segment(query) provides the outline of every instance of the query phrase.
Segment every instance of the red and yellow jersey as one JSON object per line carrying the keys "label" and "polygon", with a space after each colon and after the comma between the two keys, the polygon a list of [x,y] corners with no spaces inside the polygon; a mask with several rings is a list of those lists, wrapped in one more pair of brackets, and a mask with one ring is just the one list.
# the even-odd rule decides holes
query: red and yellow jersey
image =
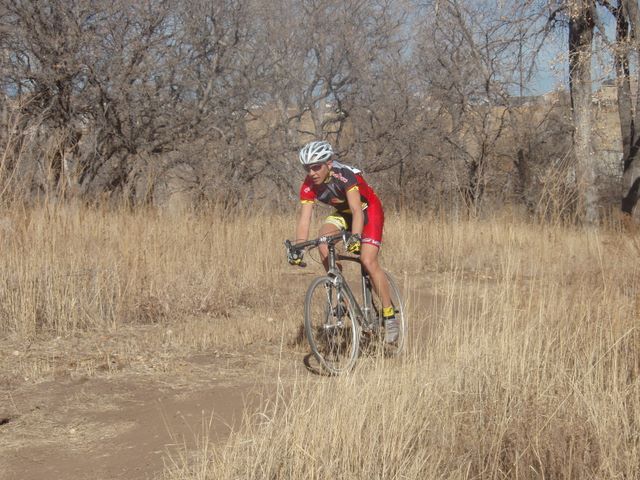
{"label": "red and yellow jersey", "polygon": [[315,185],[309,177],[306,177],[300,189],[300,199],[302,203],[313,203],[317,201],[333,206],[339,212],[350,212],[346,194],[351,190],[355,189],[359,192],[362,204],[362,208],[365,209],[370,205],[380,203],[374,191],[367,183],[360,174],[360,171],[348,166],[333,162],[333,166],[325,182],[319,185]]}

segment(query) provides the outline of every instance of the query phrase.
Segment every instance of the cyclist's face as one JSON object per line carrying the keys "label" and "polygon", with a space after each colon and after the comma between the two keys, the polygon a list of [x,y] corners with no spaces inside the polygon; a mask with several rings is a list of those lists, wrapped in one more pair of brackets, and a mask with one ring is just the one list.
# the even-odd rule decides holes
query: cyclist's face
{"label": "cyclist's face", "polygon": [[309,165],[304,167],[313,183],[318,185],[324,182],[328,176],[332,161],[328,161],[330,162]]}

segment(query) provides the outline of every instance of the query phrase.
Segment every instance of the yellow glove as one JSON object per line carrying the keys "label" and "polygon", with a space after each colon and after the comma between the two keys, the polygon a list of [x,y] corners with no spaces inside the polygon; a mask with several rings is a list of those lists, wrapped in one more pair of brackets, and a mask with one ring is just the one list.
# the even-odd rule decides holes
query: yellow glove
{"label": "yellow glove", "polygon": [[361,234],[353,234],[347,239],[346,246],[348,252],[355,255],[360,254],[361,246]]}

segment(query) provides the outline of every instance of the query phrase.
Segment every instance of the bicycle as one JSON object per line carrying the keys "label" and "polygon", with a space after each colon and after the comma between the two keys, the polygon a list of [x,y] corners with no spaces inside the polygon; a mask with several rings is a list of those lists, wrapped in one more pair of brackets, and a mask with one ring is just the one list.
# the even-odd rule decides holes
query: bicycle
{"label": "bicycle", "polygon": [[[360,262],[360,257],[338,254],[335,245],[341,241],[345,243],[349,232],[341,231],[340,233],[294,244],[288,240],[284,242],[288,252],[314,248],[325,242],[328,247],[328,267],[327,274],[314,279],[308,288],[305,298],[304,311],[304,331],[313,354],[323,368],[332,376],[348,372],[355,366],[360,349],[372,346],[381,348],[384,356],[397,356],[404,350],[406,342],[407,323],[404,305],[397,284],[391,275],[385,271],[389,283],[391,298],[399,328],[398,340],[392,344],[384,343],[384,327],[381,314],[382,304],[372,285],[370,277]],[[338,265],[338,261],[350,261],[360,264],[362,306],[358,301]]]}

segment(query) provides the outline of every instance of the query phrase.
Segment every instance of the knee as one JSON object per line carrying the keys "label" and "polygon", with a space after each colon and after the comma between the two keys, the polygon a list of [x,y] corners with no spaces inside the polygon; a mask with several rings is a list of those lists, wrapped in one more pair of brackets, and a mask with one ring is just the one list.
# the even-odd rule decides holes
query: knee
{"label": "knee", "polygon": [[361,263],[365,269],[369,272],[375,271],[376,270],[378,266],[378,262],[376,257],[375,256],[365,255],[361,255],[360,260]]}

